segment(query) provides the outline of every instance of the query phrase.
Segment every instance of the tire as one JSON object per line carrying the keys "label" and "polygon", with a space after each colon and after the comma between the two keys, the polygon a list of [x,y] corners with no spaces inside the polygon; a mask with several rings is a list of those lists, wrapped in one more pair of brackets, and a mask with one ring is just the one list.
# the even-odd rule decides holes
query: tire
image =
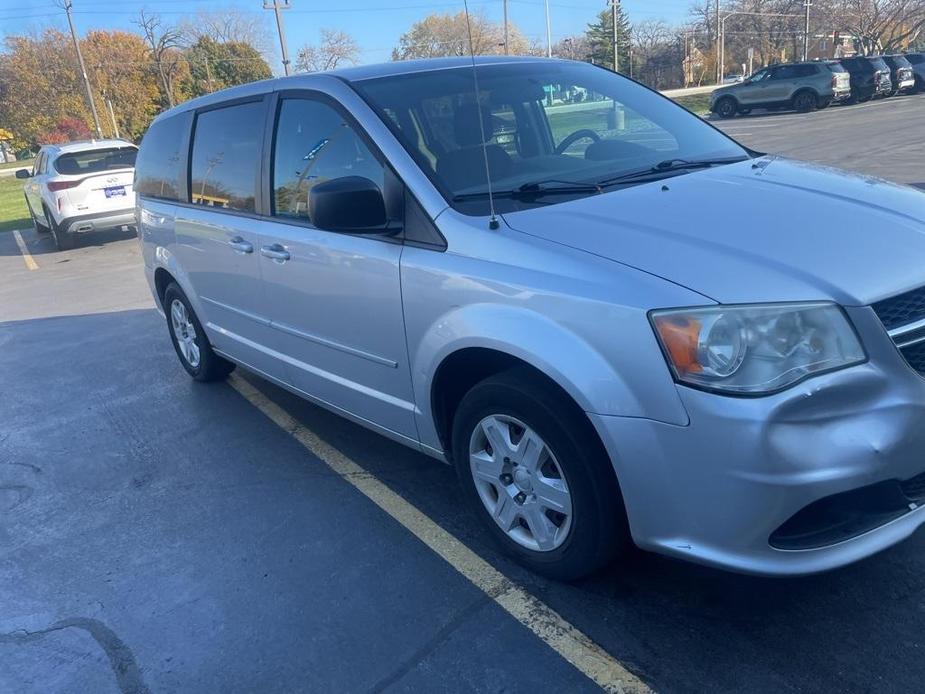
{"label": "tire", "polygon": [[168,330],[180,363],[194,380],[204,382],[223,380],[234,370],[235,364],[219,356],[213,351],[200,322],[186,296],[176,283],[172,283],[165,290],[163,304],[167,318]]}
{"label": "tire", "polygon": [[76,243],[75,236],[62,231],[47,208],[43,206],[50,230],[55,242],[56,247],[58,251],[66,251],[74,248]]}
{"label": "tire", "polygon": [[818,97],[813,93],[809,91],[802,91],[793,96],[792,105],[795,110],[801,113],[807,113],[812,111],[817,107],[818,101]]}
{"label": "tire", "polygon": [[735,116],[738,109],[737,103],[733,97],[722,97],[714,106],[714,113],[719,117],[725,119],[731,118]]}
{"label": "tire", "polygon": [[[632,547],[622,497],[610,461],[588,419],[557,387],[537,379],[536,374],[526,368],[515,368],[481,381],[465,395],[454,417],[452,439],[453,459],[465,496],[501,549],[534,572],[558,580],[571,581],[592,573]],[[531,440],[540,464],[532,465],[526,451]],[[498,511],[498,522],[488,506]],[[474,466],[481,466],[481,475],[474,472]],[[491,445],[488,434],[498,443]]]}
{"label": "tire", "polygon": [[827,98],[820,98],[819,103],[818,101],[817,108],[820,110],[826,109],[832,104],[832,100]]}
{"label": "tire", "polygon": [[50,229],[46,226],[41,224],[38,220],[33,211],[29,202],[28,198],[24,194],[24,198],[35,230],[38,234],[44,234],[49,233]]}

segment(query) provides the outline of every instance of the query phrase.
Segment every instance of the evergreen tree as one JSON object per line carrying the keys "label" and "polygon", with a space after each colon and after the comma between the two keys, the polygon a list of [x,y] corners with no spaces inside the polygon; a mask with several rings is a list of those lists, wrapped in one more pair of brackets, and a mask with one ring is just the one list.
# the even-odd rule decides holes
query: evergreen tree
{"label": "evergreen tree", "polygon": [[[613,68],[613,31],[612,10],[608,7],[599,14],[596,22],[589,24],[585,34],[590,46],[589,60],[595,64],[611,69]],[[617,34],[619,53],[619,67],[621,72],[628,72],[630,53],[631,28],[622,5],[617,3]]]}

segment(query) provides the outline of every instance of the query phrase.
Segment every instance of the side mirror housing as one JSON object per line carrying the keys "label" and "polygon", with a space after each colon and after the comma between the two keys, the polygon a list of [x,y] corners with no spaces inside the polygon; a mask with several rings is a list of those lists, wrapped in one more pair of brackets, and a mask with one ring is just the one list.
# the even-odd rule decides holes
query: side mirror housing
{"label": "side mirror housing", "polygon": [[20,179],[26,179],[31,178],[32,174],[28,169],[20,169],[15,172],[15,178]]}
{"label": "side mirror housing", "polygon": [[357,233],[372,233],[388,231],[388,221],[383,194],[379,187],[372,181],[366,178],[357,176],[346,176],[318,183],[311,188],[308,201],[309,213],[312,224],[320,229]]}

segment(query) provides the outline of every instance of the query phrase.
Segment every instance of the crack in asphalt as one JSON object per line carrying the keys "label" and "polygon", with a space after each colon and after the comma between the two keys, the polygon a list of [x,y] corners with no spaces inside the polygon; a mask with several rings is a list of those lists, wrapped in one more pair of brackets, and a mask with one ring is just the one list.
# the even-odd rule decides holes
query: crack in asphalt
{"label": "crack in asphalt", "polygon": [[39,640],[55,632],[71,628],[81,629],[88,633],[106,653],[118,687],[123,694],[150,694],[150,690],[143,681],[140,669],[131,650],[108,626],[96,619],[80,617],[76,617],[59,621],[44,629],[33,631],[22,629],[0,635],[0,644],[6,643],[19,645]]}
{"label": "crack in asphalt", "polygon": [[494,600],[497,595],[505,592],[506,588],[497,588],[492,591],[484,593],[470,604],[461,610],[448,622],[435,633],[422,647],[418,649],[392,672],[381,679],[370,689],[371,693],[379,694],[398,682],[413,669],[430,655],[467,621],[476,613]]}

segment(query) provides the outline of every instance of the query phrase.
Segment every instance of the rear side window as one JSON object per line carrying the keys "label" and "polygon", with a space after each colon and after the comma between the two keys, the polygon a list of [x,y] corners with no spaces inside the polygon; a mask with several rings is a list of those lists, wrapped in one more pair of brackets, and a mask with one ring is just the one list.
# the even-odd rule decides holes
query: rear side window
{"label": "rear side window", "polygon": [[263,101],[236,104],[198,114],[195,125],[190,166],[191,185],[190,194],[192,203],[212,207],[249,212],[255,212],[255,201],[265,109]]}
{"label": "rear side window", "polygon": [[803,64],[805,65],[800,65],[794,66],[795,76],[798,77],[808,77],[817,74],[817,67],[814,65]]}
{"label": "rear side window", "polygon": [[136,147],[121,147],[82,151],[62,154],[54,161],[54,167],[59,174],[66,175],[74,175],[91,174],[120,169],[131,168],[135,166],[137,151]]}
{"label": "rear side window", "polygon": [[791,79],[797,76],[795,70],[796,70],[795,66],[787,65],[774,68],[772,74],[772,79],[777,80],[784,80]]}
{"label": "rear side window", "polygon": [[182,150],[188,133],[191,117],[191,113],[184,113],[156,122],[150,127],[143,140],[137,157],[134,189],[137,194],[147,197],[173,201],[185,200],[185,185],[182,168]]}

